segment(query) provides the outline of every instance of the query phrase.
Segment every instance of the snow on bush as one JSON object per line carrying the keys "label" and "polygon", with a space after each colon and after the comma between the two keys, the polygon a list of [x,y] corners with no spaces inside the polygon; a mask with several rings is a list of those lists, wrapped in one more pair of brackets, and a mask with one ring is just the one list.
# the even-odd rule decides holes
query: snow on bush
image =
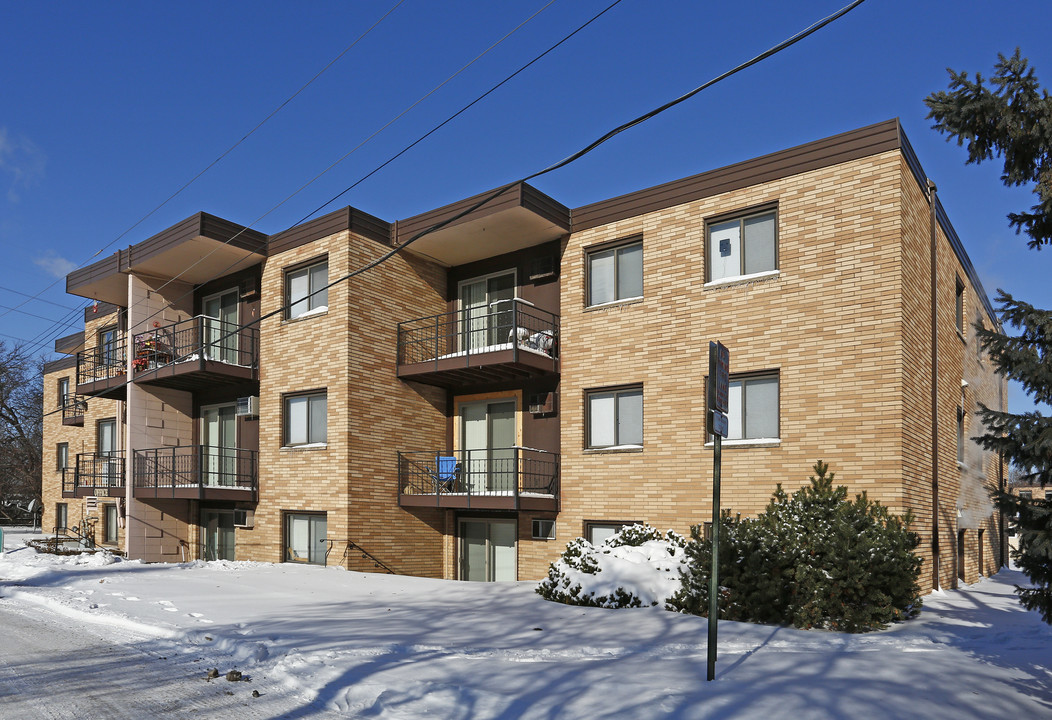
{"label": "snow on bush", "polygon": [[683,538],[670,530],[664,535],[648,525],[634,525],[625,528],[596,547],[582,537],[571,541],[560,559],[550,565],[547,579],[541,582],[535,591],[546,599],[567,604],[614,608],[653,606],[662,604],[681,588],[681,573],[686,569],[684,549],[686,544]]}

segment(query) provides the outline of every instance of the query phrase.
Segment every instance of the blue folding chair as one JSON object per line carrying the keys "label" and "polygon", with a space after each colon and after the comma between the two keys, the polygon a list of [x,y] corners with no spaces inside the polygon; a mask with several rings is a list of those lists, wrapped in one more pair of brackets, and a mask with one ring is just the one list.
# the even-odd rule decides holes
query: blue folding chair
{"label": "blue folding chair", "polygon": [[429,473],[434,481],[436,494],[442,492],[451,492],[455,490],[456,483],[459,477],[461,469],[460,464],[455,456],[436,456],[436,466],[437,470]]}

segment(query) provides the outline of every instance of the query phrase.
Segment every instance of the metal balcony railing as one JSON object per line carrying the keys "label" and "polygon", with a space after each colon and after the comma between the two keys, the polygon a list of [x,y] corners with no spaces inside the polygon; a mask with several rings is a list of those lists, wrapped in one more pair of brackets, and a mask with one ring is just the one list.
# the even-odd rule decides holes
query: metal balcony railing
{"label": "metal balcony railing", "polygon": [[76,459],[74,486],[74,490],[88,490],[100,495],[99,490],[125,487],[125,458],[124,451],[113,451],[109,452],[90,452],[77,454]]}
{"label": "metal balcony railing", "polygon": [[208,360],[246,367],[257,367],[259,353],[259,337],[258,328],[252,327],[245,328],[207,316],[199,315],[188,320],[136,334],[134,340],[133,371],[138,372],[154,369],[166,365],[199,360]]}
{"label": "metal balcony railing", "polygon": [[398,324],[398,364],[403,365],[476,355],[502,350],[513,350],[516,360],[521,350],[554,359],[558,359],[559,317],[518,298],[497,301],[488,306],[460,310],[403,322]]}
{"label": "metal balcony railing", "polygon": [[201,445],[190,445],[138,450],[134,451],[133,469],[135,490],[148,489],[160,497],[169,492],[172,497],[180,496],[187,491],[197,491],[203,495],[207,489],[256,491],[258,478],[258,452],[251,450]]}
{"label": "metal balcony railing", "polygon": [[62,399],[62,420],[71,422],[83,419],[87,408],[87,397],[74,394],[65,394]]}
{"label": "metal balcony railing", "polygon": [[96,382],[117,377],[125,373],[126,335],[122,333],[115,335],[113,340],[97,347],[88,349],[77,353],[77,368],[76,372],[77,384]]}
{"label": "metal balcony railing", "polygon": [[[536,449],[517,447],[456,451],[449,453],[441,451],[398,452],[400,495],[457,495],[467,497],[504,497],[512,499],[516,508],[521,497],[526,495],[558,499],[560,454]],[[452,473],[439,459],[447,456],[456,458],[456,468]]]}

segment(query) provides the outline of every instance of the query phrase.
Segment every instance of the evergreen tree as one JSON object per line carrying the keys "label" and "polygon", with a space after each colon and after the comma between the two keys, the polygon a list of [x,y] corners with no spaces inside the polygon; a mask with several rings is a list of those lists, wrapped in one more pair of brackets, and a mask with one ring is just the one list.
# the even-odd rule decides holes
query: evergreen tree
{"label": "evergreen tree", "polygon": [[[1052,242],[1052,97],[1040,87],[1034,72],[1018,48],[1010,59],[1001,54],[989,87],[978,73],[973,82],[966,73],[950,70],[950,90],[933,93],[926,100],[935,129],[967,145],[969,163],[978,163],[998,157],[1003,159],[1002,182],[1013,187],[1033,183],[1038,202],[1029,211],[1009,214],[1010,226],[1029,237],[1028,247],[1039,250]],[[1015,335],[976,327],[983,346],[1001,374],[1020,383],[1037,404],[1052,406],[1052,312],[1038,309],[1000,290],[998,298],[1000,319]],[[1044,620],[1052,624],[1052,502],[1039,499],[1025,500],[1000,491],[994,496],[1000,507],[1014,518],[1020,532],[1020,545],[1015,560],[1034,585],[1030,588],[1016,587],[1024,607],[1040,611]],[[1038,412],[1006,413],[980,406],[981,418],[988,432],[976,440],[1025,471],[1026,478],[1043,486],[1052,481],[1052,419]]]}

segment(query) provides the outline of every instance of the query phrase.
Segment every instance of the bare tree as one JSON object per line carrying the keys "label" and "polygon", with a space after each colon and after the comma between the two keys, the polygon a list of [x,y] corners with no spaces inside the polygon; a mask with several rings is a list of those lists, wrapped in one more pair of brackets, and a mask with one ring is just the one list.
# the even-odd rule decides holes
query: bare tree
{"label": "bare tree", "polygon": [[41,490],[43,405],[42,364],[20,346],[9,346],[0,340],[0,499],[24,505],[33,499],[40,500]]}

